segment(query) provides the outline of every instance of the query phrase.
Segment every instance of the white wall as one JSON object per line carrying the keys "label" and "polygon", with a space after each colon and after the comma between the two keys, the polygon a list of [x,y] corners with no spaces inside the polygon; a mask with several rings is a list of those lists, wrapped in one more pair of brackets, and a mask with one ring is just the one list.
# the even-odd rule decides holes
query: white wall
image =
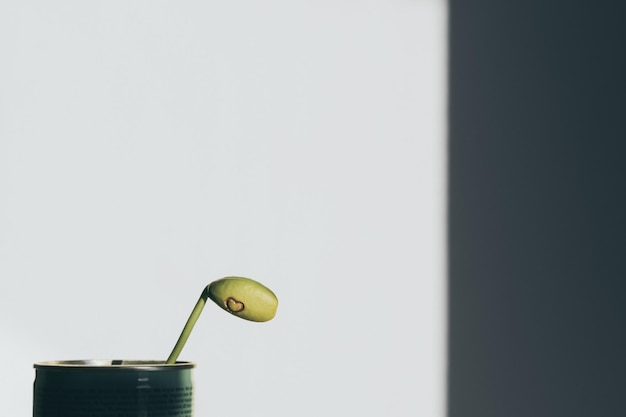
{"label": "white wall", "polygon": [[251,276],[274,289],[281,302],[276,320],[265,324],[242,322],[211,305],[206,309],[180,359],[196,361],[196,416],[232,414],[233,402],[241,415],[276,415],[443,416],[445,405],[445,218],[446,4],[441,0],[267,1],[5,1],[0,5],[0,353],[4,363],[0,380],[0,416],[30,414],[35,361],[88,358],[166,358],[204,285],[225,275]]}

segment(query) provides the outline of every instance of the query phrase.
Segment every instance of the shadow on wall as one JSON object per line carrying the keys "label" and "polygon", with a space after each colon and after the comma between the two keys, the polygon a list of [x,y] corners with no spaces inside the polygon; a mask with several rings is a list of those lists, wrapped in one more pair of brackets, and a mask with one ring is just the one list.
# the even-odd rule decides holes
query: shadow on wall
{"label": "shadow on wall", "polygon": [[626,68],[624,6],[598,7],[586,2],[499,2],[450,0],[450,177],[449,216],[450,324],[448,417],[609,416],[622,409],[625,361],[626,283],[624,225],[626,187],[624,109]]}

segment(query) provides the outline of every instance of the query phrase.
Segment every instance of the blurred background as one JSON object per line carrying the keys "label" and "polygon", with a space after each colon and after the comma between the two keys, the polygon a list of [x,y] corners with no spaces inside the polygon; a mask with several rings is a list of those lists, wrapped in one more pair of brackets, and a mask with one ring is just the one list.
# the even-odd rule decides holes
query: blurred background
{"label": "blurred background", "polygon": [[359,415],[364,416],[444,416],[445,410],[446,314],[446,193],[447,5],[442,1],[299,1],[287,0],[209,2],[187,1],[1,1],[0,5],[0,354],[4,361],[0,381],[0,416],[30,415],[35,361],[97,358],[166,359],[202,289],[211,281],[229,275],[250,276],[273,288],[281,303],[275,320],[262,324],[240,321],[215,307],[205,310],[179,359],[195,361],[196,416],[233,414],[263,416]]}
{"label": "blurred background", "polygon": [[448,400],[450,417],[623,416],[626,339],[624,212],[626,208],[624,156],[626,152],[624,123],[626,90],[625,6],[614,2],[558,1],[450,1],[449,233],[449,377]]}

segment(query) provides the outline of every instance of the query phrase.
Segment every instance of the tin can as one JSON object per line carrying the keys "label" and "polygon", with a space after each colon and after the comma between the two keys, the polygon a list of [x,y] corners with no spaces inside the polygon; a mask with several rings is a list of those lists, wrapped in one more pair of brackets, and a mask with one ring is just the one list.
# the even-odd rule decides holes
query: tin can
{"label": "tin can", "polygon": [[167,364],[163,361],[133,360],[73,360],[42,362],[34,364],[36,372],[33,399],[33,417],[193,417],[193,387],[191,371],[196,365],[190,362],[178,362],[174,364]]}

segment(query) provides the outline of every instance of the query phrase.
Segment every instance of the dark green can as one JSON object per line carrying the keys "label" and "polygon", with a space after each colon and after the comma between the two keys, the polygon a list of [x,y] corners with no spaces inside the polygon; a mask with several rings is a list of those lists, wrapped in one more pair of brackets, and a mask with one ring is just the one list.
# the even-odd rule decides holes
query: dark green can
{"label": "dark green can", "polygon": [[174,364],[166,364],[162,361],[110,360],[43,361],[34,365],[36,372],[33,401],[33,417],[193,417],[193,387],[191,371],[196,365],[190,362],[178,362]]}

